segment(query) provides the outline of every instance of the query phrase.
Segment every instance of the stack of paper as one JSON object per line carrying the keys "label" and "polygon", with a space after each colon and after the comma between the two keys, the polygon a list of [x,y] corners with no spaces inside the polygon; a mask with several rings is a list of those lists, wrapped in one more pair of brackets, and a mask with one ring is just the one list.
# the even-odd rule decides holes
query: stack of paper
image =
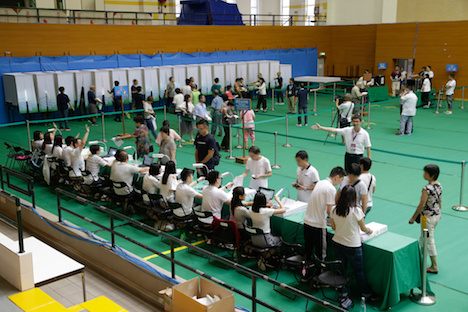
{"label": "stack of paper", "polygon": [[375,222],[372,222],[368,224],[365,225],[373,231],[371,232],[373,233],[369,234],[364,233],[366,232],[360,231],[361,238],[361,242],[365,242],[386,232],[387,232],[389,226]]}
{"label": "stack of paper", "polygon": [[307,207],[307,203],[306,203],[299,201],[294,200],[286,197],[284,197],[280,200],[286,209],[286,213],[276,215],[280,217],[284,217],[300,212],[305,211]]}

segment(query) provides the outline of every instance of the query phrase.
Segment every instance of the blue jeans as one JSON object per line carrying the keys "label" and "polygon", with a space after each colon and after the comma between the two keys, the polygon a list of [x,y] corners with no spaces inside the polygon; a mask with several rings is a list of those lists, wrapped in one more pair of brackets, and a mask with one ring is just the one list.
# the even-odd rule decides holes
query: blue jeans
{"label": "blue jeans", "polygon": [[411,134],[413,131],[413,116],[411,116],[401,115],[400,122],[400,133],[402,134],[406,133],[407,134]]}
{"label": "blue jeans", "polygon": [[[60,118],[65,118],[64,123],[65,124],[65,128],[68,128],[68,120],[66,118],[68,118],[68,108],[64,110],[60,110],[58,111],[59,113]],[[59,124],[59,128],[64,128],[62,127],[62,123],[60,120]]]}
{"label": "blue jeans", "polygon": [[152,119],[146,119],[144,120],[146,125],[153,135],[156,140],[157,135],[155,130],[153,126],[154,126],[153,123]]}
{"label": "blue jeans", "polygon": [[[307,113],[307,106],[299,106],[298,109],[298,114],[305,114]],[[301,116],[298,116],[298,123],[300,124],[302,123]],[[307,118],[308,118],[307,115],[304,116],[305,124],[307,124],[308,123]]]}
{"label": "blue jeans", "polygon": [[[341,260],[343,265],[340,273],[343,275],[346,275],[348,261],[350,263],[354,273],[356,281],[360,289],[363,296],[367,296],[373,294],[367,282],[366,277],[364,271],[364,265],[363,258],[362,247],[347,247],[338,243],[334,242],[336,256],[337,260]],[[350,292],[347,288],[345,291]]]}

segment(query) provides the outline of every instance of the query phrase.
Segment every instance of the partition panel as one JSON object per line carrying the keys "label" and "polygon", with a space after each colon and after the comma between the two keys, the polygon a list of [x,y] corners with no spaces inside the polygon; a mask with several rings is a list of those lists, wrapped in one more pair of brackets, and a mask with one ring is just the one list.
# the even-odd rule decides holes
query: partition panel
{"label": "partition panel", "polygon": [[247,63],[243,62],[239,63],[236,63],[236,72],[237,78],[242,78],[245,85],[249,83],[248,78]]}
{"label": "partition panel", "polygon": [[56,87],[56,94],[58,94],[58,87],[62,87],[66,88],[64,93],[67,94],[73,106],[77,98],[76,95],[76,90],[74,73],[68,72],[62,72],[58,71],[60,72],[54,72]]}
{"label": "partition panel", "polygon": [[234,85],[237,77],[236,74],[236,63],[226,63],[224,64],[225,68],[225,80],[226,86],[230,84],[233,88],[234,90]]}
{"label": "partition panel", "polygon": [[156,68],[158,72],[159,80],[159,87],[160,97],[164,98],[165,96],[165,91],[169,82],[170,77],[173,77],[173,67],[171,66],[162,66]]}
{"label": "partition panel", "polygon": [[214,79],[217,78],[219,79],[219,83],[223,88],[224,89],[226,84],[225,83],[225,67],[223,63],[216,63],[218,64],[213,64],[212,68],[213,72],[213,85],[214,83]]}
{"label": "partition panel", "polygon": [[[277,77],[277,73],[280,72],[280,62],[278,61],[269,61],[270,71],[270,75],[269,80],[271,88],[275,87],[275,80]],[[285,81],[284,77],[282,74],[283,80],[283,88],[286,84],[287,86],[288,81]]]}
{"label": "partition panel", "polygon": [[173,74],[175,86],[176,88],[180,88],[186,84],[185,81],[187,78],[186,69],[186,65],[178,65],[173,67]]}
{"label": "partition panel", "polygon": [[87,107],[89,103],[87,94],[90,89],[90,86],[95,84],[92,73],[91,71],[74,71],[75,78],[75,82],[77,98],[79,100],[81,96],[81,93],[84,92],[84,102],[86,107]]}
{"label": "partition panel", "polygon": [[281,72],[283,79],[283,85],[285,86],[289,84],[289,81],[292,77],[292,65],[290,64],[280,64],[279,69],[280,73]]}
{"label": "partition panel", "polygon": [[[19,113],[21,114],[38,112],[38,108],[35,89],[34,83],[32,75],[28,75],[20,73],[8,73],[3,75],[3,82],[6,102],[11,102],[13,106],[19,106]],[[21,86],[21,88],[17,88],[17,86]]]}
{"label": "partition panel", "polygon": [[106,105],[112,105],[112,100],[109,93],[107,92],[112,89],[113,83],[113,81],[111,85],[111,70],[105,69],[100,69],[98,70],[94,70],[90,71],[94,77],[94,79],[96,91],[95,93],[98,98],[102,99],[102,96],[104,96],[104,101]]}
{"label": "partition panel", "polygon": [[142,69],[143,73],[144,87],[143,91],[144,91],[146,97],[151,96],[149,95],[153,96],[155,101],[159,100],[160,98],[159,89],[159,84],[158,73],[156,68],[144,68]]}
{"label": "partition panel", "polygon": [[145,90],[145,82],[143,74],[143,68],[141,67],[136,67],[134,68],[129,68],[127,69],[127,73],[130,95],[131,93],[131,86],[133,86],[133,81],[135,78],[138,82],[137,86],[141,86],[142,87],[142,91],[144,94]]}
{"label": "partition panel", "polygon": [[58,91],[55,84],[54,74],[50,72],[35,72],[27,74],[32,75],[34,82],[37,100],[39,104],[39,108],[40,112],[48,112],[57,111],[57,103],[56,99]]}
{"label": "partition panel", "polygon": [[194,79],[194,83],[197,84],[198,89],[200,89],[200,69],[198,64],[196,65],[187,65],[186,68],[186,74],[187,78],[193,77]]}
{"label": "partition panel", "polygon": [[212,73],[212,64],[201,64],[200,66],[200,70],[201,92],[206,95],[211,93],[211,88],[213,80]]}
{"label": "partition panel", "polygon": [[257,61],[253,61],[251,62],[247,62],[247,71],[248,69],[246,84],[249,84],[257,81],[258,79],[259,68],[258,63]]}
{"label": "partition panel", "polygon": [[269,61],[259,61],[258,64],[258,69],[259,73],[261,73],[264,80],[265,80],[267,87],[268,88],[274,86],[274,85],[269,86],[269,84],[271,81],[270,69],[270,65]]}

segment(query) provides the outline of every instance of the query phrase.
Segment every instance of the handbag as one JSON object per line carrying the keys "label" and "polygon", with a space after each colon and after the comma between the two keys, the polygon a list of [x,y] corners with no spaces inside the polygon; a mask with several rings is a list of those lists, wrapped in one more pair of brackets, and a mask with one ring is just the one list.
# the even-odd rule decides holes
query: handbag
{"label": "handbag", "polygon": [[185,119],[189,119],[193,120],[194,118],[193,113],[189,112],[185,112],[184,111],[183,116]]}

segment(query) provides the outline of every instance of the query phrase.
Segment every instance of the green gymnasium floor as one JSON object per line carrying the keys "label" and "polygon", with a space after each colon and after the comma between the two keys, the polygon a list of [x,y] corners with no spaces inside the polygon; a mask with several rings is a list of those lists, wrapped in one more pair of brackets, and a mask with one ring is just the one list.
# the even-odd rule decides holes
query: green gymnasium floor
{"label": "green gymnasium floor", "polygon": [[[419,109],[414,120],[415,132],[410,136],[396,137],[399,115],[398,99],[372,105],[371,122],[373,129],[369,131],[373,145],[372,158],[374,162],[371,171],[376,177],[377,183],[373,209],[367,220],[388,224],[389,231],[415,238],[419,237],[419,225],[409,225],[408,221],[419,201],[421,190],[425,183],[422,177],[424,164],[437,163],[441,169],[440,181],[443,186],[443,217],[436,231],[436,241],[440,273],[429,277],[431,287],[437,298],[436,305],[428,307],[419,306],[410,301],[407,293],[402,295],[402,301],[396,306],[392,307],[392,311],[466,311],[468,304],[468,270],[465,259],[468,255],[463,237],[467,236],[468,214],[452,210],[451,206],[459,203],[461,161],[467,158],[468,146],[465,142],[467,133],[468,110],[459,110],[460,102],[454,102],[454,115],[434,114],[433,110]],[[299,149],[305,149],[309,154],[311,164],[317,168],[321,178],[325,178],[333,166],[343,165],[344,147],[340,144],[341,138],[328,138],[329,143],[324,144],[327,133],[310,129],[314,121],[329,126],[331,122],[330,111],[309,117],[309,127],[296,127],[296,118],[291,119],[289,129],[291,148],[282,147],[285,142],[284,136],[278,136],[278,162],[282,169],[273,170],[273,175],[269,180],[269,185],[275,189],[290,185],[295,179],[296,166],[294,155]],[[209,263],[206,259],[190,254],[185,249],[175,253],[177,258],[211,275],[228,282],[239,289],[250,289],[250,279],[232,270],[225,270]],[[281,120],[257,124],[256,129],[263,132],[256,135],[256,143],[263,153],[274,164],[274,131],[285,134],[285,121]],[[274,292],[271,285],[258,280],[258,297],[288,312],[304,311],[305,301],[300,298],[292,301]],[[121,232],[160,251],[166,251],[170,247],[157,238],[127,225],[119,228]],[[57,213],[55,192],[41,182],[36,187],[36,201],[40,207],[53,213]],[[0,139],[27,147],[27,134],[25,126],[0,128]],[[90,208],[68,200],[64,205],[83,214],[97,222],[108,223],[105,215]],[[194,159],[194,147],[188,143],[177,151],[178,167],[190,167]],[[223,159],[217,168],[220,172],[229,171],[236,175],[244,172],[244,166],[224,158],[228,153],[222,152]],[[258,113],[256,121],[264,121],[285,115],[287,106],[276,106],[276,112]],[[152,256],[146,251],[116,237],[118,245],[142,257]],[[121,126],[108,117],[106,121],[106,133],[108,138],[122,132]],[[319,95],[318,100],[318,111],[329,110],[333,105],[330,95]],[[98,228],[74,217],[64,215],[64,219],[95,232]],[[71,125],[72,131],[63,135],[84,133],[84,122],[72,121]],[[102,127],[91,127],[90,141],[102,139]],[[170,269],[170,263],[158,257],[148,260],[166,269]],[[175,272],[185,279],[193,278],[195,274],[178,267]],[[236,304],[251,309],[250,301],[236,294]],[[288,272],[281,272],[280,281],[293,284],[294,277]],[[47,126],[32,125],[31,132],[38,129],[46,132]],[[320,307],[309,304],[309,311],[324,311]],[[158,111],[157,121],[160,127],[163,119],[162,111]],[[133,131],[133,122],[127,119],[127,132]],[[167,117],[175,127],[177,122],[174,114]],[[6,150],[2,150],[0,162],[5,163]],[[356,297],[353,311],[359,311],[359,301]],[[242,150],[234,149],[234,156],[242,155]],[[277,273],[267,270],[268,276],[274,278]],[[99,232],[100,237],[108,239],[107,233]],[[259,306],[257,311],[269,311]],[[321,297],[320,291],[311,294]],[[134,144],[127,140],[126,145]]]}

